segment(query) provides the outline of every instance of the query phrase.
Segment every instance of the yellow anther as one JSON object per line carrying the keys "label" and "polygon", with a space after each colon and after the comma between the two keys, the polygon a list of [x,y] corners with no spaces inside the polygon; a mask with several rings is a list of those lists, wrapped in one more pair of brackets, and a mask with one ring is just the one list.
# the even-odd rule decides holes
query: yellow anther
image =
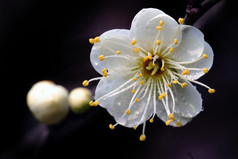
{"label": "yellow anther", "polygon": [[144,81],[140,81],[140,84],[143,85],[144,83]]}
{"label": "yellow anther", "polygon": [[152,60],[152,56],[147,56],[146,57],[145,56],[143,60],[144,60],[145,63],[147,60]]}
{"label": "yellow anther", "polygon": [[95,37],[94,40],[95,43],[100,41],[100,37]]}
{"label": "yellow anther", "polygon": [[136,83],[137,80],[138,79],[134,77],[133,79]]}
{"label": "yellow anther", "polygon": [[156,42],[157,45],[160,45],[161,43],[160,39],[159,41],[158,39]]}
{"label": "yellow anther", "polygon": [[131,41],[131,44],[134,45],[137,43],[137,39],[136,41],[135,39]]}
{"label": "yellow anther", "polygon": [[133,88],[131,92],[134,94],[135,92],[135,90]]}
{"label": "yellow anther", "polygon": [[140,141],[145,141],[146,138],[145,134],[142,134],[139,138]]}
{"label": "yellow anther", "polygon": [[99,101],[95,101],[93,104],[93,106],[98,106],[100,102]]}
{"label": "yellow anther", "polygon": [[165,93],[161,93],[158,97],[159,100],[161,100],[167,95]]}
{"label": "yellow anther", "polygon": [[207,68],[203,68],[203,71],[204,73],[208,73],[209,70]]}
{"label": "yellow anther", "polygon": [[89,82],[86,80],[85,79],[82,83],[83,87],[84,85],[85,87],[89,85]]}
{"label": "yellow anther", "polygon": [[182,125],[182,123],[178,121],[177,120],[176,125],[179,127],[183,126]]}
{"label": "yellow anther", "polygon": [[180,24],[184,24],[184,19],[183,18],[179,18],[178,21]]}
{"label": "yellow anther", "polygon": [[172,86],[171,83],[168,83],[168,87],[171,87]]}
{"label": "yellow anther", "polygon": [[174,44],[178,44],[178,41],[175,37],[174,42]]}
{"label": "yellow anther", "polygon": [[173,84],[177,84],[179,82],[177,80],[173,80],[172,82]]}
{"label": "yellow anther", "polygon": [[173,52],[174,50],[174,48],[172,47],[170,47],[169,52]]}
{"label": "yellow anther", "polygon": [[169,120],[166,121],[166,126],[171,125],[169,124],[173,121],[169,119]]}
{"label": "yellow anther", "polygon": [[139,73],[139,77],[142,77],[142,73]]}
{"label": "yellow anther", "polygon": [[184,88],[187,86],[187,82],[186,84],[185,82],[181,84],[181,87]]}
{"label": "yellow anther", "polygon": [[103,71],[103,76],[106,77],[107,77],[108,74],[106,70],[104,73]]}
{"label": "yellow anther", "polygon": [[103,72],[107,71],[107,68],[105,68],[101,71]]}
{"label": "yellow anther", "polygon": [[152,118],[149,120],[151,122],[149,123],[153,123],[153,118]]}
{"label": "yellow anther", "polygon": [[115,126],[111,124],[109,124],[109,128],[112,130],[116,129],[115,128]]}
{"label": "yellow anther", "polygon": [[105,59],[104,55],[101,55],[98,57],[100,61],[103,61]]}
{"label": "yellow anther", "polygon": [[163,20],[160,20],[160,24],[159,22],[160,26],[161,26],[165,25],[164,24]]}
{"label": "yellow anther", "polygon": [[90,38],[89,41],[92,45],[93,44],[95,43],[93,38]]}
{"label": "yellow anther", "polygon": [[208,55],[206,54],[201,55],[203,56],[203,58],[207,59],[208,57]]}
{"label": "yellow anther", "polygon": [[141,99],[136,98],[135,101],[136,102],[137,102]]}
{"label": "yellow anther", "polygon": [[90,101],[89,104],[91,106],[93,106],[94,102],[92,101]]}
{"label": "yellow anther", "polygon": [[137,128],[137,126],[133,126],[133,129],[136,130]]}
{"label": "yellow anther", "polygon": [[163,72],[165,70],[164,67],[161,67],[160,70],[161,71]]}
{"label": "yellow anther", "polygon": [[139,48],[135,48],[134,50],[135,52],[139,52],[141,50]]}
{"label": "yellow anther", "polygon": [[215,89],[210,89],[207,91],[211,94],[215,93]]}
{"label": "yellow anther", "polygon": [[173,114],[171,112],[168,117],[169,120],[174,121],[175,119]]}
{"label": "yellow anther", "polygon": [[118,49],[116,52],[117,54],[121,54],[121,53]]}
{"label": "yellow anther", "polygon": [[162,28],[162,26],[156,26],[156,29],[160,31]]}
{"label": "yellow anther", "polygon": [[128,114],[130,114],[130,110],[128,109],[126,110],[126,114],[130,115]]}
{"label": "yellow anther", "polygon": [[185,69],[182,73],[182,75],[189,75],[190,73],[188,69]]}
{"label": "yellow anther", "polygon": [[103,76],[106,77],[107,77],[108,73],[107,72],[107,68],[104,68],[102,71]]}

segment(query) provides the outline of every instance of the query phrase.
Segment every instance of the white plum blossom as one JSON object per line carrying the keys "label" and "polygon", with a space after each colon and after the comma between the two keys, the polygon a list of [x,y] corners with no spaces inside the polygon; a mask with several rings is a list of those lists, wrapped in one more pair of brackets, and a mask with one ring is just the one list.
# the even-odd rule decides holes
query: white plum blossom
{"label": "white plum blossom", "polygon": [[147,119],[152,123],[156,114],[168,126],[180,127],[186,124],[202,110],[202,100],[201,95],[191,83],[203,86],[208,89],[208,93],[214,93],[215,90],[196,80],[209,71],[213,63],[213,51],[209,44],[205,42],[203,33],[195,27],[183,24],[185,19],[179,18],[178,22],[162,11],[158,9],[149,8],[147,9],[142,9],[133,19],[130,30],[120,29],[109,30],[98,37],[89,39],[93,45],[90,58],[93,66],[96,71],[103,76],[84,81],[82,85],[87,86],[91,81],[100,80],[97,86],[95,94],[95,101],[88,103],[92,106],[99,105],[106,109],[116,120],[116,124],[110,124],[109,127],[113,130],[117,124],[134,128],[143,123],[142,135],[140,137],[141,142],[145,140],[145,126]]}

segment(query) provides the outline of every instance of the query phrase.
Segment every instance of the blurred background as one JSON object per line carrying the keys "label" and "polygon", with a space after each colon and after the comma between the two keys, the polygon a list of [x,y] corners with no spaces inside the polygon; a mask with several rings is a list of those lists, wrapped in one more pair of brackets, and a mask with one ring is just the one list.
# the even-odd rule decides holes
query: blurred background
{"label": "blurred background", "polygon": [[[197,87],[202,94],[204,110],[187,125],[180,128],[167,127],[163,122],[156,118],[153,124],[148,123],[146,129],[146,142],[139,142],[142,126],[135,130],[119,126],[113,131],[108,128],[109,123],[114,123],[114,119],[102,107],[94,107],[84,114],[75,114],[70,112],[63,122],[57,125],[47,127],[37,122],[29,110],[26,103],[26,95],[33,84],[41,80],[51,80],[66,87],[69,91],[76,87],[80,87],[83,80],[98,76],[92,67],[89,60],[91,45],[88,41],[89,38],[97,36],[108,30],[118,28],[129,29],[134,15],[143,8],[151,7],[160,9],[174,18],[184,17],[188,0],[181,0],[177,1],[171,0],[129,0],[74,1],[18,0],[0,0],[0,71],[1,77],[0,132],[0,159],[16,159],[21,158],[25,159],[62,158],[109,158],[115,157],[119,158],[156,159],[160,158],[167,159],[233,159],[238,158],[237,145],[238,140],[237,117],[238,105],[236,101],[238,85],[238,64],[237,39],[238,11],[234,1],[222,0],[202,16],[194,25],[202,30],[205,36],[205,40],[212,46],[215,55],[213,68],[200,81],[216,89],[216,94],[210,95],[205,88]],[[97,82],[93,82],[89,87],[94,93]]]}

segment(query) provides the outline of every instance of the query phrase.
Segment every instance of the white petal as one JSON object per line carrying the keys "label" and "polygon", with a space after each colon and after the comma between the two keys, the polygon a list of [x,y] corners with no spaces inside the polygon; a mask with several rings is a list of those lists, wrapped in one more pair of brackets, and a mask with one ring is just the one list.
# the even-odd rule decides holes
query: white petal
{"label": "white petal", "polygon": [[[179,44],[181,40],[181,33],[179,32],[180,34],[176,36],[176,33],[179,27],[178,23],[171,17],[170,16],[165,14],[161,14],[151,19],[146,25],[145,31],[143,32],[138,32],[138,33],[141,37],[141,39],[138,39],[138,44],[139,42],[141,46],[142,45],[149,51],[153,50],[153,45],[155,44],[156,40],[161,40],[162,50],[174,43],[174,38],[177,37]],[[161,20],[164,22],[164,25],[163,25],[158,38],[157,37],[158,32],[159,32],[156,28],[159,24]],[[173,46],[174,47],[178,46],[178,44]]]}
{"label": "white petal", "polygon": [[[207,68],[209,71],[212,66],[214,57],[213,51],[209,44],[206,42],[204,42],[204,49],[203,53],[208,55],[208,58],[206,59],[204,58],[196,62],[192,63],[188,65],[184,65],[185,67],[190,68]],[[191,70],[190,73],[191,74],[186,77],[191,80],[195,80],[199,78],[204,75],[203,71],[195,71]]]}
{"label": "white petal", "polygon": [[[129,35],[129,31],[128,30],[118,29],[114,29],[116,30],[111,30],[104,33],[100,36],[100,41],[99,43],[95,43],[93,47],[92,48],[90,58],[92,64],[94,68],[98,73],[102,74],[101,70],[102,71],[105,67],[106,68],[110,71],[110,69],[117,68],[122,67],[120,66],[126,67],[130,67],[135,66],[136,62],[138,61],[133,58],[127,58],[129,59],[122,58],[118,58],[119,56],[138,57],[138,55],[130,45]],[[98,57],[101,55],[108,56],[114,55],[112,56],[116,56],[115,58],[111,58],[105,59],[101,62]],[[122,53],[120,55],[116,54],[117,49],[118,50]]]}
{"label": "white petal", "polygon": [[191,61],[194,60],[202,55],[204,48],[204,36],[202,32],[196,28],[192,26],[184,25],[183,24],[181,28],[182,36],[182,40],[178,47],[174,50],[174,52],[170,54],[170,58],[174,60],[175,61],[183,62],[187,61]]}
{"label": "white petal", "polygon": [[[167,120],[168,122],[168,115],[162,102],[163,101],[157,100],[156,101],[156,113],[159,118],[160,118],[165,124]],[[174,118],[175,116],[176,121],[171,122],[170,125],[171,126],[178,127],[178,125],[176,125],[176,122],[179,121],[182,125],[183,126],[185,125],[193,119],[191,118],[189,118],[181,116],[180,114],[174,113]],[[169,100],[170,110],[172,110],[171,105],[172,107],[172,100],[170,95]]]}
{"label": "white petal", "polygon": [[[186,82],[187,84],[188,85],[184,88],[183,88],[178,84],[173,85],[171,88],[174,95],[175,101],[175,113],[180,116],[182,117],[191,118],[196,116],[202,109],[202,100],[201,95],[196,89],[190,82],[179,79],[179,80],[181,83]],[[172,105],[171,103],[170,105]]]}
{"label": "white petal", "polygon": [[[151,104],[152,100],[149,101],[149,104],[147,101],[149,93],[147,93],[145,97],[139,101],[137,102],[133,102],[133,103],[130,109],[130,113],[129,115],[125,113],[128,108],[129,108],[129,104],[134,94],[131,92],[132,88],[128,89],[128,90],[121,93],[117,95],[106,99],[107,100],[100,101],[100,106],[106,108],[108,112],[112,115],[119,124],[127,127],[131,127],[139,125],[147,120],[151,117],[152,113],[152,106]],[[110,92],[117,88],[126,81],[130,79],[132,77],[125,77],[121,78],[106,78],[100,81],[96,89],[95,99],[97,100],[97,99]],[[144,92],[143,92],[137,97],[141,97]],[[146,87],[144,84],[142,87]]]}
{"label": "white petal", "polygon": [[[147,41],[148,39],[145,32],[146,32],[146,29],[151,29],[147,27],[148,22],[153,18],[159,15],[165,15],[165,13],[158,9],[150,8],[146,9],[143,9],[139,12],[137,14],[134,18],[131,25],[130,31],[130,35],[131,39],[136,39],[139,45],[148,51],[151,51],[146,49],[148,49],[151,48],[153,43],[149,42],[152,40]],[[156,31],[156,28],[152,28],[155,29]],[[154,36],[156,36],[155,34]],[[159,25],[159,22],[158,23]]]}

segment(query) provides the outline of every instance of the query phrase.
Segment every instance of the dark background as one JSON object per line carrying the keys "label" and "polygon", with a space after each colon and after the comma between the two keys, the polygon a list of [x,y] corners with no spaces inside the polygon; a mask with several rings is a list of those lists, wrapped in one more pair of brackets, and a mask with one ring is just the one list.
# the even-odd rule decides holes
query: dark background
{"label": "dark background", "polygon": [[[88,42],[88,38],[97,36],[108,30],[118,28],[129,29],[134,15],[143,8],[153,7],[158,8],[176,19],[185,15],[185,11],[188,0],[181,0],[177,1],[171,0],[121,0],[113,1],[109,0],[97,1],[55,1],[33,0],[0,0],[0,71],[1,77],[0,132],[0,159],[35,158],[39,159],[48,158],[67,158],[71,159],[78,158],[115,158],[180,159],[233,159],[238,158],[238,144],[237,114],[238,106],[237,102],[238,76],[238,54],[237,50],[238,36],[237,26],[238,18],[237,6],[234,1],[223,0],[211,9],[194,24],[204,32],[206,41],[212,46],[214,53],[214,64],[210,72],[199,80],[216,89],[216,94],[210,95],[205,88],[197,87],[203,98],[204,110],[187,125],[180,128],[166,127],[164,123],[157,118],[153,124],[148,123],[146,129],[147,140],[141,143],[138,139],[141,133],[141,127],[135,130],[119,126],[114,130],[108,129],[108,124],[114,123],[113,118],[101,107],[91,108],[86,114],[78,115],[70,112],[66,119],[60,124],[48,127],[39,124],[31,114],[26,104],[26,95],[33,84],[41,80],[48,79],[66,87],[69,91],[74,88],[81,86],[83,80],[98,76],[90,64],[89,58],[91,46]],[[91,84],[89,88],[94,91],[97,82]]]}

